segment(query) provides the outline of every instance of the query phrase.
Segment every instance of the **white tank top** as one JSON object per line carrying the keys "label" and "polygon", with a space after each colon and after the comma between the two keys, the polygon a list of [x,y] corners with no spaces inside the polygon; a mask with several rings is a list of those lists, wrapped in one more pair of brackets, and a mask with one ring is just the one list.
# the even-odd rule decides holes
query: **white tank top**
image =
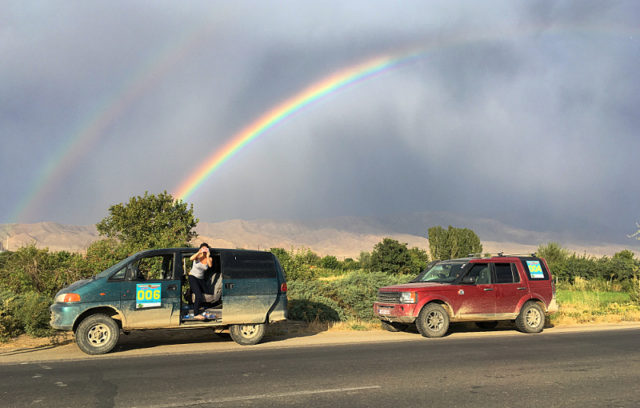
{"label": "white tank top", "polygon": [[196,260],[193,264],[191,271],[190,270],[189,275],[193,276],[199,279],[204,279],[204,273],[208,267],[208,265],[201,263]]}

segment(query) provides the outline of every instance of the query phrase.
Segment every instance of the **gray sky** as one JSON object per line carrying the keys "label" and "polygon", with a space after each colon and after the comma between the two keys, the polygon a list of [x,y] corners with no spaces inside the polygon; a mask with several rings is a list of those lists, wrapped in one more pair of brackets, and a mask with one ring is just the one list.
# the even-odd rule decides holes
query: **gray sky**
{"label": "gray sky", "polygon": [[334,92],[285,120],[247,145],[214,173],[188,198],[202,221],[267,218],[304,219],[344,216],[384,217],[423,212],[446,212],[472,218],[491,218],[516,228],[563,233],[588,240],[635,244],[628,237],[639,220],[640,179],[636,171],[640,140],[640,75],[640,3],[634,1],[374,2],[370,1],[184,2],[29,2],[0,0],[3,17],[0,26],[0,170],[1,178],[0,223],[51,221],[72,224],[94,224],[107,215],[108,206],[145,193],[173,192],[201,164],[236,133],[285,100],[331,74],[380,55],[394,55],[406,49],[421,49],[420,57]]}

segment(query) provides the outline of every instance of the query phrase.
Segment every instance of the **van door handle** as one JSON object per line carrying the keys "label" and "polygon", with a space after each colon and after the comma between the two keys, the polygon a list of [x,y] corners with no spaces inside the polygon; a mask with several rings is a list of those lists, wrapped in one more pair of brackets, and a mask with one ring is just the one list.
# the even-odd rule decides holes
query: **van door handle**
{"label": "van door handle", "polygon": [[527,290],[527,288],[525,287],[518,287],[517,290]]}
{"label": "van door handle", "polygon": [[487,291],[493,291],[493,288],[485,288],[482,290]]}
{"label": "van door handle", "polygon": [[233,283],[226,283],[225,286],[225,288],[230,289],[231,289],[235,286],[234,285]]}
{"label": "van door handle", "polygon": [[177,290],[177,285],[173,284],[169,285],[168,284],[167,290]]}

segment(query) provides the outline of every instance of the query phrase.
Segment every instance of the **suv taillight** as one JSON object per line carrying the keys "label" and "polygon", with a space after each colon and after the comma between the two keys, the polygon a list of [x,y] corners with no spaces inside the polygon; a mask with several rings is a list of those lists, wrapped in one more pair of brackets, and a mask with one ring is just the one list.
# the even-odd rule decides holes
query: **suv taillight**
{"label": "suv taillight", "polygon": [[285,282],[281,284],[280,291],[283,292],[287,292],[287,286],[286,282]]}

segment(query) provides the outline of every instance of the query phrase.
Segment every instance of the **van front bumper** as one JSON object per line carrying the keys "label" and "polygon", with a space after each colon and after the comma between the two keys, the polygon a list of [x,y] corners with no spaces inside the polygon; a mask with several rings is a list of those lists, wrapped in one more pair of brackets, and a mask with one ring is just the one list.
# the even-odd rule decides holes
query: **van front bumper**
{"label": "van front bumper", "polygon": [[50,306],[51,317],[50,322],[51,327],[58,330],[66,330],[68,331],[73,330],[73,325],[76,318],[83,310],[85,308],[78,305],[59,303],[55,303]]}
{"label": "van front bumper", "polygon": [[408,323],[414,323],[416,318],[414,314],[416,306],[415,304],[395,304],[375,302],[373,308],[375,316],[382,320],[391,322]]}

